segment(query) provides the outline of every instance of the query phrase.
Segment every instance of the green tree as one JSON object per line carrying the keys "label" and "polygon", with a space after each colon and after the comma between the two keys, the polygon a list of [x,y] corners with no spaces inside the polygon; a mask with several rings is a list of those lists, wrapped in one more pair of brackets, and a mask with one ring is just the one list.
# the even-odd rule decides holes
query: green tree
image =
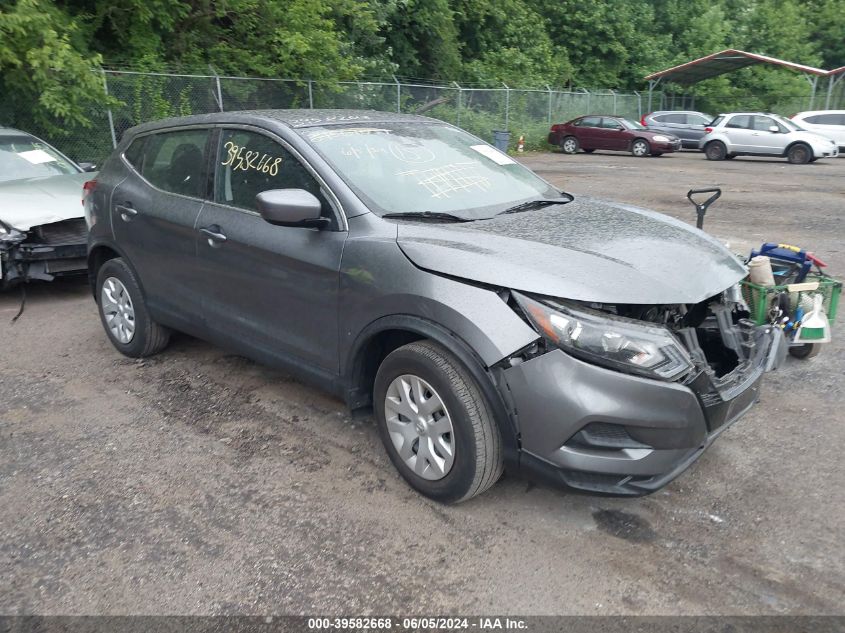
{"label": "green tree", "polygon": [[0,1],[0,111],[2,118],[13,124],[35,126],[52,134],[59,133],[67,126],[91,126],[90,114],[92,107],[106,102],[101,77],[92,71],[102,62],[100,56],[88,53],[79,42],[80,24],[46,0],[20,0],[14,3]]}

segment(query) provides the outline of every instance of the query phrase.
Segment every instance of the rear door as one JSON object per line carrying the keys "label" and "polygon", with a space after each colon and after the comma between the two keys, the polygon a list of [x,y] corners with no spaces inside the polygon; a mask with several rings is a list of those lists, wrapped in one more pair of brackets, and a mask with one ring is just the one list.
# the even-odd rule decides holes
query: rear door
{"label": "rear door", "polygon": [[727,121],[723,130],[730,142],[729,151],[754,153],[756,151],[755,144],[757,140],[753,133],[753,115],[734,115]]}
{"label": "rear door", "polygon": [[[293,148],[281,139],[256,127],[221,128],[216,145],[214,196],[203,208],[196,226],[198,261],[202,272],[200,284],[204,314],[212,336],[251,355],[301,364],[335,374],[338,369],[338,291],[340,260],[346,235],[345,223],[338,205],[316,173],[302,161]],[[273,226],[266,222],[256,210],[255,196],[262,191],[290,188],[305,189],[321,200],[324,215],[332,220],[330,228],[324,229]]]}
{"label": "rear door", "polygon": [[[811,124],[804,127],[835,141],[841,147],[845,146],[845,113],[826,113],[811,116],[806,118],[804,122]],[[804,126],[802,122],[798,124]]]}
{"label": "rear door", "polygon": [[200,213],[207,186],[206,160],[210,136],[210,128],[192,127],[152,133],[136,139],[121,157],[127,167],[127,177],[115,187],[111,197],[111,221],[115,239],[139,277],[146,299],[154,318],[169,325],[195,324],[200,312],[200,303],[197,286],[195,222]]}
{"label": "rear door", "polygon": [[600,135],[601,117],[593,116],[588,116],[576,121],[575,126],[577,130],[576,135],[582,148],[589,149],[600,149]]}

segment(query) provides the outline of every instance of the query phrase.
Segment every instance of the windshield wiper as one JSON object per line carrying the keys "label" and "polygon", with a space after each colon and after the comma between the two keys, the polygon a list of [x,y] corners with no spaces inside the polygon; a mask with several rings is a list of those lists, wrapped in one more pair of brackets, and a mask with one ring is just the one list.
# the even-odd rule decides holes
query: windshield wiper
{"label": "windshield wiper", "polygon": [[534,208],[539,208],[552,205],[565,204],[572,201],[572,197],[566,194],[560,199],[543,199],[531,200],[511,207],[501,212],[497,215],[509,214],[522,212]]}
{"label": "windshield wiper", "polygon": [[388,213],[381,216],[383,218],[421,219],[446,221],[455,222],[470,222],[474,219],[462,217],[447,213],[439,212],[432,212],[426,211],[424,212],[402,212]]}

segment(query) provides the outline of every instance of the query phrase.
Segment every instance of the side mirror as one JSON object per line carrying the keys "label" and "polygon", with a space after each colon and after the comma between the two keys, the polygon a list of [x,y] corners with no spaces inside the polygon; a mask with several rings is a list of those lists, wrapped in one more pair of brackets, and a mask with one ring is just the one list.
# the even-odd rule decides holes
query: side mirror
{"label": "side mirror", "polygon": [[81,162],[77,165],[85,172],[95,172],[97,169],[97,164],[90,162]]}
{"label": "side mirror", "polygon": [[321,216],[321,203],[313,194],[301,189],[277,189],[262,192],[256,195],[256,207],[264,220],[274,225],[292,227],[323,228],[330,223],[329,219]]}
{"label": "side mirror", "polygon": [[777,126],[771,126],[767,129],[772,133],[779,133],[780,131],[779,127]]}

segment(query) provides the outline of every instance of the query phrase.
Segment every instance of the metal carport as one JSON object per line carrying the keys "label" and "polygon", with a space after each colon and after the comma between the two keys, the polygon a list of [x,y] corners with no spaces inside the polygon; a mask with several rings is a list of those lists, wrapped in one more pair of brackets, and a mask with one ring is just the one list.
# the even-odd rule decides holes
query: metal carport
{"label": "metal carport", "polygon": [[[676,83],[682,85],[689,85],[752,65],[765,64],[783,67],[802,73],[808,81],[812,90],[810,105],[812,110],[819,77],[826,76],[831,73],[825,70],[764,55],[733,49],[728,49],[651,74],[644,78],[649,81],[648,100],[648,110],[652,109],[652,91],[663,81]],[[833,83],[828,92],[829,98]]]}
{"label": "metal carport", "polygon": [[839,82],[845,77],[845,66],[829,71],[828,74],[829,78],[825,109],[830,109],[831,102],[834,89]]}

